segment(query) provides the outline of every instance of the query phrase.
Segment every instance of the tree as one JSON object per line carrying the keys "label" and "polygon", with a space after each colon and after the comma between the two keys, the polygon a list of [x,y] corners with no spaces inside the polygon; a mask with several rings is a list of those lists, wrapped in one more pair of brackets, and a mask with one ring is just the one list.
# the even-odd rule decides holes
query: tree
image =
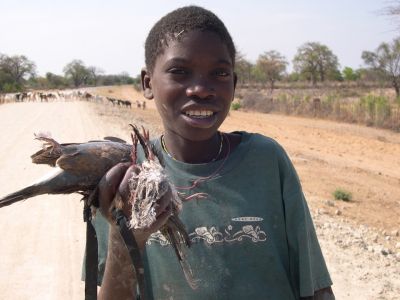
{"label": "tree", "polygon": [[365,64],[381,74],[386,79],[390,81],[396,93],[396,96],[399,97],[400,93],[400,38],[392,40],[392,43],[387,43],[383,42],[374,52],[367,51],[363,51],[362,56],[363,61],[364,59]]}
{"label": "tree", "polygon": [[47,84],[47,88],[63,88],[69,85],[65,77],[51,73],[52,72],[47,72],[46,75]]}
{"label": "tree", "polygon": [[91,74],[84,64],[83,61],[79,60],[74,60],[68,64],[64,67],[63,71],[65,75],[68,79],[71,79],[75,87],[79,87],[79,86],[87,84]]}
{"label": "tree", "polygon": [[317,42],[308,42],[298,48],[297,53],[293,60],[294,69],[308,80],[310,80],[315,85],[318,80],[322,82],[329,78],[331,79],[337,77],[339,65],[337,57],[332,52],[328,47],[324,45]]}
{"label": "tree", "polygon": [[22,87],[25,79],[34,76],[36,73],[36,65],[25,56],[21,55],[8,56],[0,54],[0,69],[1,77],[4,83],[5,77],[7,82],[8,83],[14,85],[17,87]]}
{"label": "tree", "polygon": [[90,75],[89,81],[96,87],[99,80],[99,76],[105,73],[104,72],[102,69],[92,66],[91,66],[87,69]]}
{"label": "tree", "polygon": [[280,80],[286,71],[286,67],[288,63],[285,57],[275,50],[271,50],[263,53],[259,57],[256,63],[256,68],[258,72],[262,77],[265,81],[269,82],[270,88],[272,93],[274,86],[276,81]]}
{"label": "tree", "polygon": [[243,54],[239,52],[237,52],[235,62],[235,71],[237,75],[238,79],[238,82],[242,84],[250,83],[252,79],[252,71],[253,65],[246,59],[245,58]]}
{"label": "tree", "polygon": [[350,67],[345,67],[342,72],[343,75],[343,79],[346,81],[355,81],[359,79],[360,77],[360,73],[359,71],[355,71]]}
{"label": "tree", "polygon": [[[400,11],[400,1],[399,0],[395,0],[391,1],[391,3],[392,4],[384,8],[381,12],[384,15],[391,17],[393,20],[393,22],[399,24]],[[399,25],[397,26],[400,27]]]}

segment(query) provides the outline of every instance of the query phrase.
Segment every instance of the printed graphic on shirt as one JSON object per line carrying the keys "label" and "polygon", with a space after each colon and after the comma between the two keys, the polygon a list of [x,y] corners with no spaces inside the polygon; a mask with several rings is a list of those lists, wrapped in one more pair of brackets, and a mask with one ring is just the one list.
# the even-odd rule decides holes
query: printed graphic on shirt
{"label": "printed graphic on shirt", "polygon": [[[244,217],[236,217],[231,219],[232,223],[227,225],[226,227],[219,230],[214,226],[209,227],[205,226],[201,226],[194,229],[194,232],[189,233],[192,242],[195,243],[203,241],[209,244],[227,243],[231,243],[245,241],[249,241],[254,243],[265,242],[267,238],[265,231],[262,230],[259,224],[264,218],[243,216]],[[154,242],[163,246],[168,245],[169,242],[159,231],[152,234],[147,242],[148,246]]]}

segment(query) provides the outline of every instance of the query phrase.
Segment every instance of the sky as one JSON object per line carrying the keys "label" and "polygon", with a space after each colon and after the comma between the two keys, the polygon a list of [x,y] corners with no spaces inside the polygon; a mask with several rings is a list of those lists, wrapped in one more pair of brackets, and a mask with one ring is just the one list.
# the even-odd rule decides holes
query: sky
{"label": "sky", "polygon": [[365,50],[373,51],[383,42],[390,42],[400,34],[392,19],[379,13],[391,3],[387,0],[279,0],[241,0],[186,1],[162,0],[135,1],[131,0],[0,0],[0,53],[8,55],[24,55],[36,64],[38,75],[44,75],[49,72],[62,75],[64,66],[75,59],[80,59],[88,66],[94,66],[101,69],[107,74],[119,74],[125,71],[135,77],[144,65],[144,41],[153,24],[165,14],[179,7],[192,4],[201,6],[212,11],[220,17],[230,32],[237,48],[250,61],[254,63],[259,55],[266,51],[275,50],[285,56],[289,63],[289,68],[298,48],[306,42],[318,42],[328,46],[338,58],[341,68],[348,66],[354,68],[363,67],[361,53]]}

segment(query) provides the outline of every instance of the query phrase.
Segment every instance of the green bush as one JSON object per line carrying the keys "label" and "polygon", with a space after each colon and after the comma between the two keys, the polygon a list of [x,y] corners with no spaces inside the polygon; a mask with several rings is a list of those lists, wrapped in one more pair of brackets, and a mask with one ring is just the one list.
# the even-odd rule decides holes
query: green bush
{"label": "green bush", "polygon": [[352,199],[352,194],[349,192],[343,189],[337,188],[333,193],[334,198],[337,200],[347,201],[351,201]]}
{"label": "green bush", "polygon": [[232,102],[231,105],[231,109],[235,111],[240,109],[241,108],[241,104],[238,102]]}
{"label": "green bush", "polygon": [[389,102],[387,98],[383,96],[377,96],[369,94],[360,99],[360,105],[361,109],[365,111],[366,117],[368,121],[374,125],[381,125],[390,117],[391,113],[391,108]]}

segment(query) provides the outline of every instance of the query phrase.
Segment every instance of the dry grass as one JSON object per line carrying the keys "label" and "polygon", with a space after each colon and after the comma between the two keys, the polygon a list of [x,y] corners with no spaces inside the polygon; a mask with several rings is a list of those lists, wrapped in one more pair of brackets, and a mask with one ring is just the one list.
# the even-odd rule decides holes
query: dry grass
{"label": "dry grass", "polygon": [[266,113],[277,113],[291,115],[295,115],[353,123],[400,131],[400,102],[395,96],[392,90],[387,88],[378,89],[348,87],[344,88],[329,88],[325,89],[321,88],[299,89],[276,89],[272,95],[269,91],[260,88],[256,89],[244,89],[238,90],[237,94],[240,103],[243,108],[249,110],[253,110]]}

